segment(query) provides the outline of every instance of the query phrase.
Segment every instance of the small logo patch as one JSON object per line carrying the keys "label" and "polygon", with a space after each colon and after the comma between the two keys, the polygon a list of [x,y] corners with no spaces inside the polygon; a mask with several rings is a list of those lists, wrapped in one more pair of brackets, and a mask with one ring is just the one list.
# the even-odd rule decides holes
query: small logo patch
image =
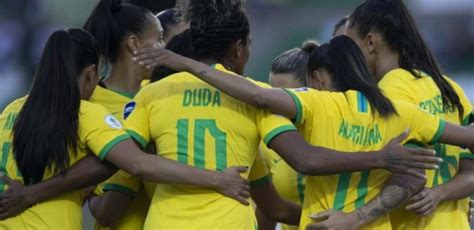
{"label": "small logo patch", "polygon": [[124,118],[124,120],[128,118],[128,116],[132,113],[136,106],[136,103],[135,102],[132,102],[128,103],[125,107],[123,116]]}
{"label": "small logo patch", "polygon": [[307,87],[301,87],[303,88],[299,88],[295,89],[295,91],[300,92],[305,92],[309,90]]}
{"label": "small logo patch", "polygon": [[105,117],[105,121],[108,126],[115,129],[123,129],[123,127],[120,121],[112,115],[108,115]]}

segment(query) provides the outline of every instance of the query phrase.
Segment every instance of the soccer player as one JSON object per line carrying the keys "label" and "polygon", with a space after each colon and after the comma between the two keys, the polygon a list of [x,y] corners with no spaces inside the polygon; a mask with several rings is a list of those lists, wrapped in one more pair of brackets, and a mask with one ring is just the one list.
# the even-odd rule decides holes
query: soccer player
{"label": "soccer player", "polygon": [[[119,0],[100,0],[85,23],[84,28],[96,38],[102,50],[104,63],[108,63],[110,69],[107,76],[97,86],[89,101],[103,106],[121,121],[125,118],[128,112],[126,106],[140,89],[142,80],[150,79],[152,71],[143,68],[130,61],[133,51],[141,47],[150,47],[163,44],[164,33],[161,24],[149,10],[136,5],[124,4]],[[116,229],[142,229],[154,189],[154,183],[143,183],[139,180],[120,170],[116,175],[98,186],[89,202],[91,213],[96,219],[96,229],[112,226]],[[129,202],[120,202],[121,206],[106,210],[102,206],[102,201],[113,200],[117,198]],[[108,191],[104,196],[104,191]]]}
{"label": "soccer player", "polygon": [[[307,62],[310,55],[318,45],[315,41],[307,41],[299,48],[295,48],[287,51],[276,57],[272,64],[269,80],[271,86],[281,88],[299,88],[307,86],[306,82],[307,76]],[[293,169],[275,152],[267,148],[265,144],[260,144],[260,151],[264,156],[266,163],[269,167],[272,175],[272,180],[278,193],[283,197],[301,205],[304,198],[304,190],[305,182],[304,175],[298,173]],[[257,217],[259,225],[259,229],[275,229],[276,223],[268,219],[264,214],[257,210]],[[283,224],[281,229],[297,229],[298,227]]]}
{"label": "soccer player", "polygon": [[332,35],[333,37],[346,34],[345,33],[345,29],[348,18],[348,16],[344,16],[335,26]]}
{"label": "soccer player", "polygon": [[[449,78],[443,75],[431,51],[424,41],[410,12],[401,0],[381,1],[369,0],[359,6],[350,16],[347,29],[347,33],[361,48],[372,72],[378,80],[381,88],[388,97],[394,100],[402,100],[412,103],[445,120],[460,125],[467,125],[472,109],[471,103],[460,86]],[[425,189],[411,199],[408,206],[392,214],[393,225],[395,229],[417,228],[422,229],[438,229],[442,228],[457,229],[469,229],[469,224],[467,218],[468,203],[466,198],[474,192],[474,186],[471,186],[474,175],[474,168],[473,155],[468,151],[455,146],[439,144],[433,146],[438,156],[445,159],[438,170],[426,170],[427,184]]]}
{"label": "soccer player", "polygon": [[180,34],[185,30],[189,28],[189,22],[187,22],[184,18],[179,15],[179,11],[178,10],[174,8],[169,8],[171,9],[166,9],[160,12],[156,16],[161,23],[163,27],[164,33],[163,39],[166,44],[172,40],[176,35]]}
{"label": "soccer player", "polygon": [[[16,100],[7,106],[0,117],[1,130],[0,137],[2,164],[0,168],[3,174],[32,187],[43,183],[41,194],[32,193],[30,199],[39,196],[49,200],[30,207],[19,216],[0,221],[0,227],[4,229],[32,228],[39,229],[82,229],[82,217],[83,191],[77,189],[90,184],[78,179],[77,175],[88,175],[88,169],[100,178],[90,180],[100,181],[111,170],[97,160],[107,161],[137,176],[151,181],[167,183],[177,183],[214,188],[226,194],[244,193],[247,186],[244,180],[239,176],[239,172],[244,172],[246,168],[232,169],[221,172],[205,170],[187,166],[160,157],[143,153],[130,138],[119,121],[103,107],[86,101],[92,94],[98,82],[99,45],[88,32],[79,29],[58,30],[50,36],[44,50],[29,95]],[[46,195],[51,191],[61,190],[65,187],[74,188],[72,182],[79,186],[57,197]],[[0,189],[3,193],[7,186],[2,182]],[[235,198],[245,199],[241,194]],[[6,207],[2,200],[2,209]],[[90,154],[96,155],[91,160]]]}
{"label": "soccer player", "polygon": [[[192,73],[204,81],[211,83],[230,95],[250,104],[290,118],[300,125],[300,130],[311,144],[347,151],[375,150],[385,145],[386,139],[407,128],[413,130],[407,140],[426,144],[439,142],[474,148],[474,130],[448,123],[430,114],[407,102],[392,102],[385,97],[378,88],[375,79],[368,70],[362,53],[351,39],[346,36],[339,36],[332,39],[330,43],[316,49],[310,58],[308,84],[316,89],[327,90],[336,92],[324,92],[305,88],[296,90],[269,89],[261,87],[242,78],[234,77],[212,69],[206,65],[180,56],[161,48],[139,50],[135,59],[140,63],[151,68],[158,64]],[[365,171],[354,173],[344,173],[337,176],[321,177],[307,177],[305,198],[300,229],[310,223],[309,214],[314,212],[335,209],[352,213],[331,212],[322,214],[331,220],[323,226],[345,223],[349,226],[359,226],[369,223],[368,227],[391,228],[387,212],[402,204],[412,195],[422,189],[425,181],[408,175],[393,174],[388,180],[389,174],[382,171]],[[275,142],[270,142],[269,147],[274,148],[280,146]],[[295,162],[284,158],[292,167]],[[273,139],[277,142],[284,134]]]}

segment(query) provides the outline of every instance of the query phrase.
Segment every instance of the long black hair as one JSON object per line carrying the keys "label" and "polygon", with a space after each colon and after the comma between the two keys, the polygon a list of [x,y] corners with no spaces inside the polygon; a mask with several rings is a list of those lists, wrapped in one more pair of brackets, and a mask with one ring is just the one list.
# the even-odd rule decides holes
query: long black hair
{"label": "long black hair", "polygon": [[98,44],[91,34],[81,29],[57,30],[49,38],[42,54],[29,95],[19,114],[13,129],[13,149],[15,160],[26,184],[36,183],[42,180],[46,168],[50,168],[56,173],[62,173],[69,166],[70,160],[69,154],[71,150],[75,155],[78,147],[78,116],[81,100],[81,96],[78,81],[78,76],[84,68],[93,64],[97,65],[99,60],[100,52]]}
{"label": "long black hair", "polygon": [[127,34],[131,33],[139,35],[143,33],[149,26],[153,25],[154,16],[151,11],[136,5],[126,4],[122,3],[122,0],[100,0],[87,20],[83,28],[95,36],[102,50],[101,50],[106,62],[110,63],[114,63],[119,59],[120,46],[121,42],[126,38]]}
{"label": "long black hair", "polygon": [[[174,37],[167,43],[165,48],[174,52],[175,53],[188,58],[195,59],[193,47],[192,46],[190,30],[188,29],[179,34]],[[151,82],[155,82],[160,80],[170,75],[177,73],[177,71],[171,69],[164,66],[160,66],[155,68],[152,74]]]}
{"label": "long black hair", "polygon": [[308,40],[302,44],[301,48],[296,48],[286,51],[275,58],[272,64],[271,71],[274,74],[293,74],[302,85],[307,86],[307,76],[308,72],[307,67],[308,60],[310,55],[319,45],[316,41]]}
{"label": "long black hair", "polygon": [[392,103],[382,92],[378,86],[376,79],[369,71],[364,57],[360,49],[349,37],[342,35],[334,38],[328,43],[324,44],[315,50],[311,55],[308,62],[308,70],[310,74],[314,71],[322,68],[331,73],[334,86],[338,91],[344,92],[348,90],[355,90],[361,92],[367,99],[373,109],[372,111],[377,113],[382,117],[387,118],[397,113],[395,108]]}
{"label": "long black hair", "polygon": [[443,100],[444,109],[448,111],[453,108],[457,107],[461,121],[464,110],[459,97],[449,83],[443,76],[439,66],[434,56],[422,37],[410,12],[401,0],[368,0],[356,8],[349,18],[349,26],[357,29],[359,36],[365,37],[369,32],[374,31],[379,32],[385,41],[391,49],[398,52],[400,56],[399,61],[401,68],[405,69],[418,78],[422,77],[419,70],[431,76],[439,89]]}
{"label": "long black hair", "polygon": [[241,40],[245,43],[250,33],[249,22],[247,17],[242,8],[242,1],[234,0],[190,0],[186,14],[190,21],[190,27],[192,42],[195,52],[196,58],[200,60],[210,58],[220,61],[225,57],[231,44],[236,41]]}

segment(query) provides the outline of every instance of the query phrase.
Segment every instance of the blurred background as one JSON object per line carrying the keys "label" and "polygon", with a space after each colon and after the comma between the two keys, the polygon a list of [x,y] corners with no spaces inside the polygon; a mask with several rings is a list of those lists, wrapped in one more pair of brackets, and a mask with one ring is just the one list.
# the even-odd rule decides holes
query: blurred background
{"label": "blurred background", "polygon": [[[57,29],[71,27],[81,27],[98,0],[0,0],[0,110],[13,99],[27,93],[33,76],[35,67],[47,38],[51,32]],[[268,73],[273,59],[283,51],[299,46],[305,39],[314,39],[324,43],[329,40],[334,26],[342,17],[349,14],[363,0],[248,0],[247,5],[247,10],[251,20],[253,41],[251,57],[246,70],[246,75],[258,80],[267,81]],[[406,1],[415,17],[424,36],[436,54],[446,74],[457,80],[474,103],[474,0],[416,0]],[[131,2],[144,6],[156,13],[175,4],[173,0],[131,0]],[[87,216],[85,229],[91,229],[93,221]]]}
{"label": "blurred background", "polygon": [[[53,30],[70,27],[81,27],[97,0],[0,0],[0,110],[11,100],[27,93],[33,76],[35,67],[47,38]],[[363,0],[252,0],[247,2],[247,10],[251,19],[253,41],[251,58],[247,66],[246,75],[256,79],[266,81],[272,60],[281,52],[300,45],[306,39],[315,39],[323,43],[330,39],[334,24],[341,18],[351,12]],[[451,76],[464,87],[472,101],[474,101],[474,0],[414,0],[406,2],[415,16],[425,38],[434,51],[447,75]],[[142,5],[156,12],[174,5],[174,0],[130,0],[131,2]]]}

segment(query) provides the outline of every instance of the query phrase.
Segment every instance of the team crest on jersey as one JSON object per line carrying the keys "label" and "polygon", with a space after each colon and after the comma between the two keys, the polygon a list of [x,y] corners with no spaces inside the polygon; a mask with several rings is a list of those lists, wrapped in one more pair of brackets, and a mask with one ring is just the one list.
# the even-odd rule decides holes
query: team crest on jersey
{"label": "team crest on jersey", "polygon": [[120,121],[112,115],[108,115],[105,117],[105,121],[108,126],[115,129],[123,129],[123,127]]}
{"label": "team crest on jersey", "polygon": [[123,114],[124,120],[128,118],[128,116],[132,113],[135,108],[136,104],[135,102],[131,102],[127,104],[124,109],[124,116]]}
{"label": "team crest on jersey", "polygon": [[294,90],[297,92],[307,92],[309,89],[306,87],[301,87],[303,88],[298,88]]}

